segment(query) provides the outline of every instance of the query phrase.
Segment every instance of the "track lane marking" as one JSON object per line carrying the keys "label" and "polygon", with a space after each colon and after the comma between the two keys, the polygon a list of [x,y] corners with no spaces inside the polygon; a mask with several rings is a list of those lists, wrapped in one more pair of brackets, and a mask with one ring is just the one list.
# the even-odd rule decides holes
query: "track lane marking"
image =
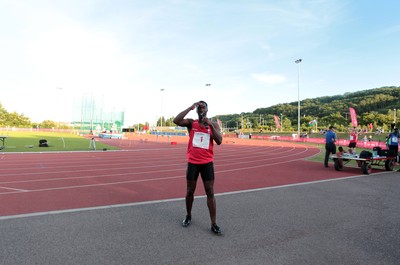
{"label": "track lane marking", "polygon": [[[102,210],[115,208],[130,207],[145,205],[162,203],[166,203],[178,201],[182,201],[186,198],[174,198],[170,199],[166,199],[149,201],[121,204],[108,205],[104,206],[90,207],[71,209],[50,211],[44,212],[40,212],[25,214],[4,216],[0,216],[0,220],[4,220],[13,219],[34,217],[60,214],[81,212],[97,210]],[[218,197],[237,194],[246,193],[256,192],[275,189],[291,188],[292,187],[309,185],[335,181],[341,181],[356,178],[386,174],[391,172],[383,172],[367,175],[363,174],[363,175],[350,176],[341,178],[337,178],[324,180],[319,180],[307,182],[290,184],[274,186],[262,188],[252,189],[230,192],[220,193],[214,195]],[[195,196],[195,199],[204,198],[207,196],[205,195],[201,195],[199,196]]]}
{"label": "track lane marking", "polygon": [[[26,192],[36,192],[45,191],[60,190],[84,188],[102,186],[117,185],[131,183],[136,183],[156,181],[176,179],[185,177],[184,175],[175,176],[162,178],[155,178],[147,179],[131,180],[114,182],[102,183],[82,185],[66,186],[59,187],[55,188],[38,189],[34,189],[23,191]],[[282,164],[288,163],[300,160],[303,158],[298,159],[291,160],[289,161],[279,162],[271,164],[266,164],[257,166],[237,168],[222,170],[216,170],[215,174],[219,174],[223,173],[250,169],[254,168],[267,167]],[[35,182],[45,181],[47,180],[39,180],[35,181],[22,181],[18,183],[28,182],[26,183]],[[1,193],[0,191],[0,195],[14,193],[21,193],[19,192],[15,192]],[[147,172],[148,174],[160,172],[166,172],[164,171],[155,171],[151,172]],[[90,176],[88,177],[79,177],[82,178],[97,178],[98,176],[94,177]],[[48,181],[53,181],[59,179],[49,179]],[[121,173],[120,175],[127,175],[127,173]],[[144,174],[142,173],[130,173],[133,174]],[[107,175],[110,176],[115,176],[113,175]]]}
{"label": "track lane marking", "polygon": [[[11,188],[9,187],[0,186],[0,189],[12,190],[13,191],[19,191],[16,193],[24,192],[28,192],[28,190],[22,189]],[[0,191],[0,195],[3,194],[13,193],[14,192],[2,193]]]}

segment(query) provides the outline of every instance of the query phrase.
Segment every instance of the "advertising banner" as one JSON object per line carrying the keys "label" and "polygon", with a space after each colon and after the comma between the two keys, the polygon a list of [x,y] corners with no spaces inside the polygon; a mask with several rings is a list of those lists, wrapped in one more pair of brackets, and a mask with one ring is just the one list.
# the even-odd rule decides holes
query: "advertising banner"
{"label": "advertising banner", "polygon": [[357,127],[358,126],[356,113],[354,109],[355,108],[351,108],[350,106],[349,110],[350,112],[351,122],[353,127]]}
{"label": "advertising banner", "polygon": [[276,125],[276,127],[279,128],[281,127],[279,120],[279,118],[275,115],[274,114],[274,118]]}

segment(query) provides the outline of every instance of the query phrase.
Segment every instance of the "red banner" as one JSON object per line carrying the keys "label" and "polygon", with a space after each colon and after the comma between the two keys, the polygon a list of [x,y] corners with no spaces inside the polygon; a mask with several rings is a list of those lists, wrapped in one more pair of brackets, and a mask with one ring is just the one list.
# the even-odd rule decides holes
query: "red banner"
{"label": "red banner", "polygon": [[355,108],[351,108],[351,106],[349,109],[351,118],[351,122],[353,127],[357,127],[358,126],[356,113],[354,109]]}
{"label": "red banner", "polygon": [[221,120],[217,118],[217,122],[220,128],[221,131],[222,129],[222,124]]}
{"label": "red banner", "polygon": [[276,127],[279,128],[281,127],[279,120],[279,118],[275,115],[274,114],[274,118],[276,125]]}

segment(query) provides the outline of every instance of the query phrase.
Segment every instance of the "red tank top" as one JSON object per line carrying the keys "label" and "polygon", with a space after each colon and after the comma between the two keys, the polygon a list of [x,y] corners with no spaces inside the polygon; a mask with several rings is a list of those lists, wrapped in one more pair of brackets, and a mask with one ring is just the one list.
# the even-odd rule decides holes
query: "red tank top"
{"label": "red tank top", "polygon": [[353,133],[350,133],[350,142],[353,142],[351,143],[356,142],[357,142],[357,134]]}
{"label": "red tank top", "polygon": [[213,145],[212,132],[210,128],[200,127],[198,120],[193,120],[192,127],[189,134],[189,140],[187,152],[188,163],[199,164],[205,164],[213,161]]}

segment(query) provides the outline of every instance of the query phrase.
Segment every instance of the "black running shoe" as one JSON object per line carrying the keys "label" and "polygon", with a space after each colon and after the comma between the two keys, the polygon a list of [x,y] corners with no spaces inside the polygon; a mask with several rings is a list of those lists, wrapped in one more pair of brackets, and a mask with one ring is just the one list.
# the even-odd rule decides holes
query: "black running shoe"
{"label": "black running shoe", "polygon": [[185,227],[189,226],[191,223],[191,217],[190,216],[186,216],[186,217],[182,222],[182,226]]}
{"label": "black running shoe", "polygon": [[218,235],[222,235],[222,231],[223,232],[221,228],[216,224],[213,224],[211,227],[211,231],[216,234]]}

